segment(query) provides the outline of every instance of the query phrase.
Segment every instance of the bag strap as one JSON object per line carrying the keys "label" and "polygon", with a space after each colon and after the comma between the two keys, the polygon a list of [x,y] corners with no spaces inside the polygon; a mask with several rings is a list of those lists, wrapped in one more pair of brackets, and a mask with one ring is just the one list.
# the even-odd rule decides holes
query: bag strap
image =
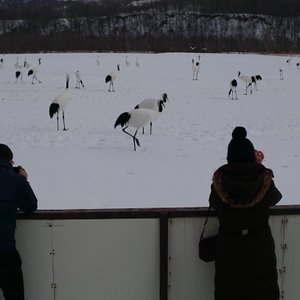
{"label": "bag strap", "polygon": [[203,228],[201,233],[200,240],[204,239],[203,238],[204,233],[207,222],[210,214],[211,209],[211,205],[210,203],[207,216],[204,222]]}

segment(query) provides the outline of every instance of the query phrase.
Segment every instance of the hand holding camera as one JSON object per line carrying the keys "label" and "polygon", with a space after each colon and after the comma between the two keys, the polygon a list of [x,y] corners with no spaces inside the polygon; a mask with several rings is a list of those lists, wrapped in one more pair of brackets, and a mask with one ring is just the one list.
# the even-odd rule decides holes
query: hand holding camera
{"label": "hand holding camera", "polygon": [[264,155],[262,151],[256,150],[255,151],[256,163],[261,164],[264,158]]}
{"label": "hand holding camera", "polygon": [[18,174],[26,178],[27,180],[28,176],[28,175],[24,168],[21,167],[23,166],[18,165],[20,166],[14,167],[13,166],[13,171]]}

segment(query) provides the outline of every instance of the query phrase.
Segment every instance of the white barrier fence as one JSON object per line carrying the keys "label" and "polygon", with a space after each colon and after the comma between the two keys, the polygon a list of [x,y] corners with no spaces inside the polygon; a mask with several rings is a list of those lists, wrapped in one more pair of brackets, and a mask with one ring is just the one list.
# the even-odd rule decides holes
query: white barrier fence
{"label": "white barrier fence", "polygon": [[[48,219],[35,214],[29,218],[25,216],[18,220],[16,233],[17,247],[22,257],[26,299],[31,300],[103,300],[178,300],[187,299],[191,300],[208,299],[213,299],[214,283],[214,263],[204,263],[198,257],[198,242],[206,211],[202,211],[202,215],[194,217],[189,214],[185,216],[184,212],[178,217],[170,215],[171,210],[161,212],[157,209],[154,216],[129,217],[123,216],[110,218],[106,215],[103,219],[99,218],[85,217],[81,219],[78,215],[74,218],[49,218],[51,212],[47,214]],[[282,299],[296,300],[300,298],[298,283],[300,276],[300,242],[299,238],[300,224],[300,214],[282,214],[278,212],[269,219],[276,245],[277,261]],[[217,219],[213,217],[208,222],[207,233],[214,233],[217,229]],[[5,299],[0,294],[0,300]]]}

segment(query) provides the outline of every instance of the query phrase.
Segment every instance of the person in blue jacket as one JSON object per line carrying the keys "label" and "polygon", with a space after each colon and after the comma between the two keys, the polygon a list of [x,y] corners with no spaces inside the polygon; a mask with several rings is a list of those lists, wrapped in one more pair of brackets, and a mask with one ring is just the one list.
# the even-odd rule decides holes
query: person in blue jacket
{"label": "person in blue jacket", "polygon": [[20,166],[13,168],[13,154],[10,148],[4,144],[0,144],[0,287],[6,300],[24,300],[24,291],[23,276],[21,266],[21,259],[16,247],[15,239],[16,217],[18,210],[28,213],[34,212],[37,208],[37,199],[27,179],[28,177],[27,172]]}

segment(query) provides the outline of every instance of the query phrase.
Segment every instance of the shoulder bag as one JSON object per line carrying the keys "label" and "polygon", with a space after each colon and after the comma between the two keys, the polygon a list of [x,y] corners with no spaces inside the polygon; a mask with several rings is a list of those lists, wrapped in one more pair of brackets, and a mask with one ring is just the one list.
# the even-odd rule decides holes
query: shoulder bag
{"label": "shoulder bag", "polygon": [[199,258],[204,261],[206,262],[210,262],[215,261],[216,257],[217,234],[212,236],[206,237],[204,237],[204,233],[205,229],[210,213],[211,209],[211,204],[209,207],[208,214],[204,222],[203,228],[201,234],[199,242]]}

